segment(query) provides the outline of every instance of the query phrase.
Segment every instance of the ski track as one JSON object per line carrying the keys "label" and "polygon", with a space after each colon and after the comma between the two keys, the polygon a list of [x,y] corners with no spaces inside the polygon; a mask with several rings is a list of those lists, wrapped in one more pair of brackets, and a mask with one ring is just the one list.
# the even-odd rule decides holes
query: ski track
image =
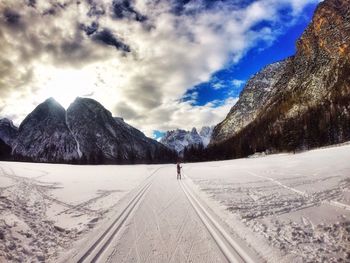
{"label": "ski track", "polygon": [[255,173],[251,172],[247,172],[251,175],[255,177],[256,177],[268,180],[281,187],[294,192],[297,193],[297,194],[307,198],[308,196],[308,194],[304,192],[300,191],[296,189],[283,184],[280,182],[272,178],[265,176],[259,175]]}
{"label": "ski track", "polygon": [[[121,211],[115,219],[111,219],[110,225],[105,227],[105,231],[100,233],[95,240],[90,240],[83,250],[76,252],[69,262],[161,262],[168,262],[172,263],[183,262],[214,262],[245,262],[244,260],[234,261],[225,255],[222,245],[224,241],[213,238],[213,235],[209,228],[199,216],[193,205],[191,199],[182,186],[183,182],[176,180],[176,176],[169,173],[169,169],[160,170],[166,166],[162,166],[154,170],[135,191],[129,202]],[[53,188],[55,183],[41,186],[41,182],[34,178],[17,177],[10,167],[6,167],[7,171],[0,167],[4,176],[10,178],[27,189],[31,188],[44,200],[57,203],[66,209],[56,215],[79,211],[86,214],[94,215],[98,220],[103,215],[98,211],[88,209],[89,205],[110,194],[110,192],[103,192],[98,196],[77,205],[72,205],[56,199],[46,193],[47,189]],[[45,213],[46,209],[44,204],[39,213]],[[75,237],[75,231],[64,235]]]}
{"label": "ski track", "polygon": [[[147,167],[141,184],[129,192],[121,202],[113,204],[107,211],[91,209],[93,204],[119,190],[97,190],[97,194],[78,204],[71,204],[54,198],[50,191],[59,187],[57,182],[44,183],[38,179],[46,175],[47,171],[35,170],[39,174],[29,173],[27,177],[21,177],[14,165],[4,164],[0,166],[0,175],[4,180],[3,187],[0,187],[0,212],[4,217],[0,219],[0,232],[4,241],[0,243],[0,263],[4,257],[9,262],[26,262],[53,261],[61,259],[65,256],[63,251],[73,245],[73,241],[83,241],[79,245],[73,247],[73,260],[64,262],[161,262],[204,262],[259,262],[260,258],[255,255],[238,236],[244,231],[248,233],[251,229],[253,238],[262,238],[256,243],[246,240],[255,249],[263,244],[261,240],[285,255],[284,259],[277,254],[274,258],[259,251],[260,255],[270,262],[345,262],[350,258],[349,245],[350,222],[348,216],[350,209],[348,204],[350,180],[347,176],[348,166],[340,166],[336,171],[330,170],[323,172],[323,167],[307,170],[297,162],[290,160],[280,173],[275,163],[253,169],[250,160],[238,160],[229,165],[210,163],[210,173],[225,172],[230,176],[216,178],[206,175],[208,167],[201,167],[191,175],[191,179],[198,175],[197,184],[205,186],[199,188],[224,205],[225,212],[236,215],[227,219],[241,219],[242,226],[231,228],[237,221],[228,222],[223,214],[212,212],[219,206],[211,206],[208,196],[202,195],[185,175],[183,182],[176,180],[175,167],[172,165]],[[80,235],[89,231],[89,222],[84,229],[70,229],[45,219],[50,206],[55,202],[59,208],[55,215],[82,214],[94,225],[98,220],[101,227],[93,230],[85,240]],[[242,251],[252,256],[253,260],[235,259],[230,253],[241,255]],[[333,217],[324,221],[318,220],[320,208],[331,212],[323,215]],[[186,173],[196,166],[190,163]],[[283,177],[285,169],[293,169]],[[213,166],[223,170],[212,170]],[[300,155],[294,155],[289,158],[296,158]],[[268,158],[259,160],[265,163]],[[228,173],[235,173],[236,178]]]}
{"label": "ski track", "polygon": [[[26,178],[18,176],[16,176],[12,169],[8,167],[11,173],[6,173],[3,168],[4,167],[0,167],[1,170],[3,174],[3,176],[13,179],[17,184],[21,183],[25,183],[28,184],[34,189],[45,199],[63,206],[68,208],[66,209],[56,215],[64,214],[70,211],[73,212],[79,211],[80,212],[90,214],[98,214],[98,211],[87,208],[87,205],[91,204],[99,199],[104,197],[109,194],[99,196],[77,205],[73,205],[59,200],[45,193],[48,188],[53,188],[55,184],[48,184],[44,186],[40,186],[40,181],[37,181],[38,177],[30,178]],[[16,184],[13,185],[9,187],[12,187],[16,185]]]}
{"label": "ski track", "polygon": [[239,242],[235,240],[231,236],[218,221],[203,205],[199,199],[194,193],[194,191],[186,184],[181,182],[182,188],[191,204],[212,236],[219,247],[230,263],[231,262],[239,262],[254,263],[262,261],[255,253],[246,247],[242,248],[242,240]]}
{"label": "ski track", "polygon": [[[77,260],[78,263],[87,262],[98,262],[106,255],[106,251],[108,251],[116,236],[118,234],[128,218],[134,211],[138,205],[142,200],[145,194],[149,189],[152,183],[153,182],[147,182],[139,188],[135,195],[119,215],[111,224],[87,250],[81,255],[78,255]],[[73,262],[77,259],[73,259],[72,262]]]}
{"label": "ski track", "polygon": [[[247,172],[251,175],[255,177],[264,179],[268,180],[277,185],[281,187],[291,191],[303,197],[308,198],[309,198],[309,195],[305,192],[298,190],[292,187],[286,185],[282,183],[281,182],[269,177],[260,175],[257,174],[252,172]],[[350,211],[350,206],[346,204],[342,203],[338,201],[332,200],[324,200],[320,203],[328,204],[332,206],[344,209]],[[253,198],[252,199],[255,201]]]}
{"label": "ski track", "polygon": [[107,262],[212,262],[228,262],[206,228],[197,215],[180,186],[181,182],[176,180],[176,176],[169,175],[169,170],[164,170],[157,173],[156,178],[147,194],[142,201],[135,212],[132,219],[127,224],[124,230],[115,244],[109,257]]}

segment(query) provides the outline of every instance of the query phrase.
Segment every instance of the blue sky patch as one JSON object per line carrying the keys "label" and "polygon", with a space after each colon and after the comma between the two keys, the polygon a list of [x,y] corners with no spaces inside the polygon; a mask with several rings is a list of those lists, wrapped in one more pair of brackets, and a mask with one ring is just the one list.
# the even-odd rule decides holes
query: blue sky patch
{"label": "blue sky patch", "polygon": [[[316,4],[310,4],[305,9],[301,18],[291,27],[278,37],[274,43],[269,47],[266,48],[264,43],[258,44],[258,46],[250,51],[236,64],[232,64],[212,75],[210,81],[198,85],[187,91],[183,98],[183,101],[191,101],[191,104],[195,106],[200,106],[216,100],[224,100],[230,97],[238,97],[244,86],[244,84],[248,79],[267,65],[284,59],[296,53],[296,42],[312,19],[312,16],[316,7]],[[269,25],[269,22],[263,22],[255,26],[256,30],[258,30]]]}

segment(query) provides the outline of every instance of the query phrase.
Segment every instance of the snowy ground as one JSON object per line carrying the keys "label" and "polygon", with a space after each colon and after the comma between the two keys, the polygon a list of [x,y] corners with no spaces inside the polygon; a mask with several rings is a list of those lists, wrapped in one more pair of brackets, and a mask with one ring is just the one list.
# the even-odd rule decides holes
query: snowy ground
{"label": "snowy ground", "polygon": [[[185,172],[202,191],[202,196],[231,227],[235,232],[239,234],[257,249],[263,257],[269,261],[286,262],[350,262],[350,145],[345,145],[338,147],[321,149],[294,155],[285,154],[273,155],[264,157],[220,162],[205,163],[186,165]],[[252,231],[247,231],[246,227]]]}
{"label": "snowy ground", "polygon": [[80,166],[0,162],[0,262],[33,262],[50,260],[54,262],[57,254],[67,249],[77,240],[84,236],[109,213],[128,192],[135,187],[157,168],[153,166]]}
{"label": "snowy ground", "polygon": [[[204,206],[233,238],[257,261],[280,262],[345,262],[350,260],[350,145],[339,146],[292,155],[286,154],[219,162],[184,164],[185,180],[181,183],[176,181],[174,165],[100,166],[79,166],[0,162],[0,262],[64,262],[67,256],[76,255],[74,251],[84,251],[102,233],[107,232],[108,246],[101,254],[100,261],[123,262],[226,262],[222,247],[198,216],[184,191],[183,183],[197,195]],[[141,194],[125,213],[125,219],[115,220],[140,189]],[[115,221],[116,236],[108,230],[110,223]]]}

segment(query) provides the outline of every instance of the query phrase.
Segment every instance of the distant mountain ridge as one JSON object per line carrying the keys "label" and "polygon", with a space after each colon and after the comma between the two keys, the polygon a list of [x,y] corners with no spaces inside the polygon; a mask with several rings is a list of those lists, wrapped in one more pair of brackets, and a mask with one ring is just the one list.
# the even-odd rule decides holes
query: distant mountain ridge
{"label": "distant mountain ridge", "polygon": [[201,129],[199,133],[198,133],[196,128],[194,128],[190,131],[179,129],[168,131],[165,134],[161,139],[160,142],[169,148],[173,150],[182,155],[185,149],[191,147],[198,147],[202,146],[206,148],[209,143],[212,133],[213,127],[204,126]]}
{"label": "distant mountain ridge", "polygon": [[242,92],[239,100],[224,120],[215,127],[206,158],[234,158],[246,156],[261,151],[292,151],[312,148],[346,141],[350,140],[350,14],[350,6],[348,0],[325,0],[318,5],[311,23],[297,42],[297,51],[295,55],[281,62],[270,65],[257,74],[249,81]]}
{"label": "distant mountain ridge", "polygon": [[16,160],[23,161],[64,163],[89,163],[93,164],[114,163],[155,163],[170,162],[176,159],[175,153],[156,141],[147,137],[140,131],[127,124],[120,118],[115,117],[99,103],[93,99],[83,98],[77,98],[66,110],[56,101],[52,98],[49,98],[34,109],[24,120],[21,124],[18,129],[9,121],[4,119],[0,121],[0,139],[12,148],[11,153],[11,157]]}

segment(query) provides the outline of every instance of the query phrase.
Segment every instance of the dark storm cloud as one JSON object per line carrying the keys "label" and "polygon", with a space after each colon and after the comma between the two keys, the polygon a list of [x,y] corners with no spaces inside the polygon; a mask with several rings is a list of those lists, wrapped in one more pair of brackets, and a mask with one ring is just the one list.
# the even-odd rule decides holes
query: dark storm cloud
{"label": "dark storm cloud", "polygon": [[93,34],[97,31],[99,26],[98,22],[92,22],[91,25],[85,26],[87,25],[81,25],[81,29],[85,31],[85,33],[89,36]]}
{"label": "dark storm cloud", "polygon": [[133,6],[133,1],[129,0],[113,0],[112,4],[113,14],[114,18],[119,19],[121,19],[126,18],[135,20],[139,22],[143,22],[147,20],[147,17],[138,12]]}
{"label": "dark storm cloud", "polygon": [[58,3],[51,3],[51,6],[43,11],[43,15],[49,15],[53,16],[59,13],[60,12],[65,10],[72,2],[68,2],[64,3],[56,2]]}
{"label": "dark storm cloud", "polygon": [[27,3],[28,6],[35,8],[36,6],[36,0],[28,0]]}
{"label": "dark storm cloud", "polygon": [[105,15],[106,11],[105,8],[100,2],[92,0],[88,0],[87,3],[88,3],[90,7],[88,13],[86,14],[90,17],[99,17]]}
{"label": "dark storm cloud", "polygon": [[8,24],[12,26],[18,26],[20,25],[20,21],[21,17],[20,14],[13,10],[9,9],[5,9],[3,13],[4,21]]}
{"label": "dark storm cloud", "polygon": [[[90,5],[84,7],[77,5],[78,9],[74,8],[75,1],[59,2],[51,1],[47,3],[32,0],[26,1],[26,5],[9,5],[0,6],[0,41],[1,45],[0,64],[7,65],[7,60],[24,67],[38,60],[44,56],[46,61],[50,64],[58,66],[66,66],[79,67],[85,64],[102,60],[106,58],[108,51],[107,46],[112,46],[123,52],[130,52],[131,48],[115,35],[109,29],[99,30],[98,17],[92,22],[83,12],[79,13],[74,10],[89,10]],[[6,70],[1,67],[0,76],[5,72],[9,75],[21,75],[16,68],[7,66]],[[14,59],[9,59],[10,56],[9,51],[15,51],[16,55]],[[100,5],[90,2],[96,6],[96,9],[100,9]],[[77,13],[76,20],[66,19],[74,17]],[[96,43],[103,43],[97,47]],[[15,87],[16,82],[12,82]]]}
{"label": "dark storm cloud", "polygon": [[108,45],[113,46],[117,49],[125,52],[129,52],[131,51],[129,46],[124,43],[115,36],[113,34],[110,30],[106,29],[103,29],[103,30],[94,34],[92,38],[96,41]]}

